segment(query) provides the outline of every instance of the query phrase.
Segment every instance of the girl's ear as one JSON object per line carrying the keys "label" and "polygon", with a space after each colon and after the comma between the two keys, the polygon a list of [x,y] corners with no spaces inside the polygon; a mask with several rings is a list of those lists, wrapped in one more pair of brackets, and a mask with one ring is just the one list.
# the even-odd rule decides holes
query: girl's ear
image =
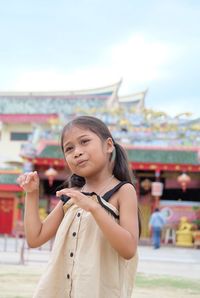
{"label": "girl's ear", "polygon": [[111,154],[114,150],[115,149],[112,138],[109,138],[106,140],[107,144],[107,152]]}

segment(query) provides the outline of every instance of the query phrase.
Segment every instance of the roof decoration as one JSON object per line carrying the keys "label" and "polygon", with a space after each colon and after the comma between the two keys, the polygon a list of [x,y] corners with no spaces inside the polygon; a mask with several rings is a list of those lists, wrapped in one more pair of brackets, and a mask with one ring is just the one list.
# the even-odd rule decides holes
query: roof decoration
{"label": "roof decoration", "polygon": [[131,108],[135,113],[140,112],[141,114],[145,108],[145,98],[148,90],[143,91],[145,92],[134,93],[129,95],[124,96],[120,96],[119,99],[119,106],[123,107],[124,106],[128,107],[126,108]]}
{"label": "roof decoration", "polygon": [[[34,152],[34,147],[40,139],[47,139],[57,140],[64,125],[75,116],[84,115],[93,115],[103,120],[109,127],[116,141],[125,144],[130,144],[136,146],[158,146],[163,147],[167,146],[171,147],[178,146],[200,146],[200,118],[191,120],[188,118],[192,115],[188,113],[182,113],[174,117],[169,116],[166,112],[150,109],[145,106],[145,101],[147,90],[125,96],[119,96],[118,94],[122,80],[112,85],[100,88],[86,90],[74,91],[34,92],[0,92],[0,122],[13,123],[24,123],[29,121],[35,124],[30,141],[30,145],[24,145]],[[48,123],[49,127],[44,129],[43,123]]]}
{"label": "roof decoration", "polygon": [[115,95],[113,99],[114,101],[117,95],[116,90],[118,90],[119,82],[118,83],[108,86],[100,88],[85,90],[75,91],[41,92],[0,92],[0,114],[19,114],[23,113],[30,114],[52,114],[56,112],[60,115],[64,114],[68,115],[70,114],[74,114],[79,107],[86,108],[84,109],[95,107],[101,107],[103,102],[105,102],[105,107],[108,100]]}

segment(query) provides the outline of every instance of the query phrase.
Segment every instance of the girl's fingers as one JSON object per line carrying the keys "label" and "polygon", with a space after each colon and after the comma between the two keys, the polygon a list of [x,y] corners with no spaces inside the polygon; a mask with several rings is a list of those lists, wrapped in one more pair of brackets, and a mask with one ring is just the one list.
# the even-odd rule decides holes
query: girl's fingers
{"label": "girl's fingers", "polygon": [[21,175],[17,178],[17,183],[21,186],[22,186],[29,183],[32,179],[36,180],[38,178],[36,170],[35,172],[25,173]]}
{"label": "girl's fingers", "polygon": [[25,180],[24,183],[27,184],[28,184],[30,180],[30,176],[28,175],[27,175]]}
{"label": "girl's fingers", "polygon": [[60,191],[58,191],[56,192],[56,196],[60,197],[62,195],[66,195],[70,197],[76,197],[80,195],[80,192],[76,190],[72,190],[64,189]]}
{"label": "girl's fingers", "polygon": [[64,194],[70,196],[74,195],[73,196],[76,194],[74,192],[63,190],[60,191],[56,192],[56,195],[60,196],[60,195]]}
{"label": "girl's fingers", "polygon": [[33,174],[33,178],[34,180],[38,180],[38,176],[37,171],[34,171]]}
{"label": "girl's fingers", "polygon": [[69,192],[65,189],[61,190],[56,192],[56,196],[60,197],[62,195],[67,195],[67,192]]}

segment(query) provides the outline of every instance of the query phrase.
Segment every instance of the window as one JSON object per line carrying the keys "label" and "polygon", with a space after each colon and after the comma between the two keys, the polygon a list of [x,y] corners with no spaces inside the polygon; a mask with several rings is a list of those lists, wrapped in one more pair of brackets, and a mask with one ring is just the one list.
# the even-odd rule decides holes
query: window
{"label": "window", "polygon": [[15,141],[24,141],[28,140],[30,133],[31,132],[11,132],[10,136],[10,140]]}

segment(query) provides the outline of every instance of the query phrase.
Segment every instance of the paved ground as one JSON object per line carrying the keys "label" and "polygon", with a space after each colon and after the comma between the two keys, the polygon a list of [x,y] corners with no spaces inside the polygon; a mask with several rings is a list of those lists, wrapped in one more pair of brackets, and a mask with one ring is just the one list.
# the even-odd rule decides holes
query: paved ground
{"label": "paved ground", "polygon": [[[138,272],[147,274],[162,275],[166,275],[190,278],[193,279],[200,279],[200,249],[188,248],[182,248],[166,246],[162,246],[160,249],[156,250],[149,246],[139,246],[139,259]],[[18,264],[24,260],[25,264],[41,263],[41,265],[47,262],[50,254],[49,245],[43,246],[42,249],[28,249],[26,243],[23,258],[21,249],[23,245],[22,239],[16,240],[12,238],[7,238],[7,239],[0,237],[0,264]]]}
{"label": "paved ground", "polygon": [[200,249],[188,248],[166,247],[161,247],[160,249],[156,250],[149,246],[139,246],[139,261],[138,272],[149,274],[168,275],[172,276],[176,276],[194,279],[200,279]]}

